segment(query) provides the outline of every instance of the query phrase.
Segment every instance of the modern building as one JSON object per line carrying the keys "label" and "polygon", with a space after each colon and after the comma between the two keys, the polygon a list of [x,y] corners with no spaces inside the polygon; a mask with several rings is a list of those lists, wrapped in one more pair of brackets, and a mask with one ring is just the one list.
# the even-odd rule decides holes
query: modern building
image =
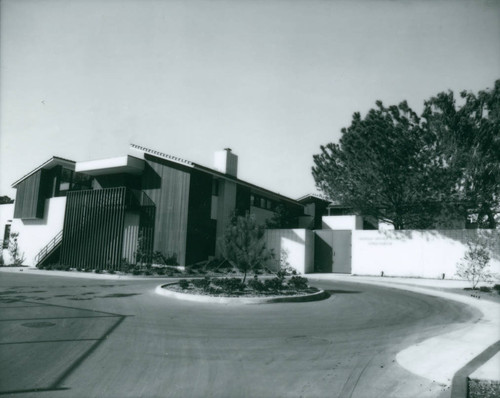
{"label": "modern building", "polygon": [[1,206],[0,221],[4,227],[4,243],[12,232],[19,232],[19,245],[26,257],[25,264],[36,265],[45,261],[55,261],[75,267],[102,269],[118,269],[123,262],[135,263],[137,253],[144,253],[150,257],[155,253],[166,258],[176,258],[178,265],[193,264],[217,255],[219,250],[217,243],[232,215],[251,213],[260,224],[273,217],[278,206],[283,206],[292,218],[295,228],[315,224],[314,215],[304,211],[306,207],[300,202],[241,180],[237,178],[238,157],[228,148],[215,154],[214,167],[210,168],[154,150],[132,144],[127,155],[115,158],[77,162],[57,157],[53,157],[15,182],[13,186],[17,191],[15,203]]}

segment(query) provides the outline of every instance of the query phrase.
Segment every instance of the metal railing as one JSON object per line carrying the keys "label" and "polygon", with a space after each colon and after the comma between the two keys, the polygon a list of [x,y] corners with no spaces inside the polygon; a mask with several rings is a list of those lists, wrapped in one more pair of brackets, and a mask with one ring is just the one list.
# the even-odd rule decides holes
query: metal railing
{"label": "metal railing", "polygon": [[37,266],[51,254],[58,246],[61,243],[62,239],[63,231],[61,230],[46,246],[41,249],[35,257],[34,259],[35,261],[35,265]]}

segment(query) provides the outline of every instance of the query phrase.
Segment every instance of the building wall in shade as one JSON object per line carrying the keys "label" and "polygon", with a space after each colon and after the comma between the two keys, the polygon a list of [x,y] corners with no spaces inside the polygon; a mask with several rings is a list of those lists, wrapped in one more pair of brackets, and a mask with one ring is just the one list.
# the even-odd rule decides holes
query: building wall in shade
{"label": "building wall in shade", "polygon": [[156,209],[153,250],[161,252],[165,257],[176,255],[180,265],[186,265],[186,255],[188,220],[190,177],[191,168],[152,156],[145,153],[146,164],[142,179],[142,190],[156,204]]}
{"label": "building wall in shade", "polygon": [[126,187],[97,190],[76,191],[68,193],[67,198],[60,261],[63,264],[79,268],[102,269],[119,269],[122,261],[125,213],[126,209]]}
{"label": "building wall in shade", "polygon": [[215,237],[216,233],[216,220],[211,218],[211,211],[212,193],[214,189],[214,178],[208,174],[193,170],[191,174],[189,194],[188,219],[186,254],[186,264],[191,264],[205,260],[210,256],[215,256],[215,251],[216,241]]}
{"label": "building wall in shade", "polygon": [[[225,230],[230,221],[235,209],[237,192],[237,186],[235,182],[230,180],[219,180],[219,194],[217,204],[218,204],[217,213],[216,242],[221,241]],[[216,255],[219,256],[221,252],[219,245],[216,245]]]}
{"label": "building wall in shade", "polygon": [[43,170],[38,170],[38,171],[21,182],[16,188],[17,188],[14,212],[14,218],[23,219],[30,219],[43,218],[45,201],[46,197],[44,187],[46,187],[47,173]]}

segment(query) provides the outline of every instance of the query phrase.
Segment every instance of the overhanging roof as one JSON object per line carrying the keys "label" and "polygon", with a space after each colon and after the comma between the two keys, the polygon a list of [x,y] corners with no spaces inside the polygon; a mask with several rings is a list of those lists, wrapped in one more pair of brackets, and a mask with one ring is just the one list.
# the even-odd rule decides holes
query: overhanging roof
{"label": "overhanging roof", "polygon": [[145,164],[143,160],[129,155],[126,156],[81,162],[76,163],[75,171],[78,172],[93,176],[124,173],[129,174],[140,174],[144,170]]}
{"label": "overhanging roof", "polygon": [[36,168],[13,183],[12,185],[13,189],[23,181],[37,172],[43,169],[48,170],[53,168],[58,165],[63,166],[73,171],[75,167],[75,163],[74,161],[55,156],[54,156]]}

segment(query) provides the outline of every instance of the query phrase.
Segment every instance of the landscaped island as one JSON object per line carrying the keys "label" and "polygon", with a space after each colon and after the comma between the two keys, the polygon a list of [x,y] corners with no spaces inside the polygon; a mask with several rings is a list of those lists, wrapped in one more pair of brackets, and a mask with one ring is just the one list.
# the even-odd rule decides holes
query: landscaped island
{"label": "landscaped island", "polygon": [[210,303],[229,304],[254,304],[316,301],[325,299],[329,297],[328,292],[308,286],[306,278],[296,275],[286,278],[284,273],[278,272],[277,276],[260,278],[256,275],[246,283],[240,278],[204,278],[188,280],[182,279],[176,282],[158,286],[155,293],[172,298],[182,300]]}
{"label": "landscaped island", "polygon": [[164,286],[164,288],[180,293],[221,297],[256,297],[305,295],[318,292],[317,288],[308,286],[308,279],[297,275],[287,279],[280,273],[277,277],[260,279],[256,276],[245,283],[239,278],[214,278],[206,277],[202,279],[182,279],[177,283]]}

